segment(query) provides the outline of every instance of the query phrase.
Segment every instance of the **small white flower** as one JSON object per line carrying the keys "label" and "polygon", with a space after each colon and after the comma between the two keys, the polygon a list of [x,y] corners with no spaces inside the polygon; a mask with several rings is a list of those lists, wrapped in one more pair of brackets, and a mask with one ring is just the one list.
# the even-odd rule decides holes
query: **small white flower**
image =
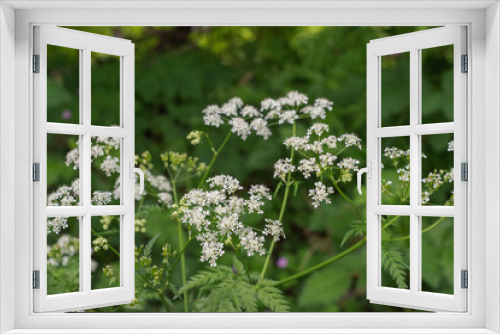
{"label": "small white flower", "polygon": [[242,100],[237,97],[235,97],[230,100],[221,106],[220,110],[223,115],[230,116],[237,116],[238,114],[238,109],[242,107],[244,105]]}
{"label": "small white flower", "polygon": [[94,191],[93,194],[91,201],[93,205],[106,205],[111,202],[112,198],[112,194],[111,192],[103,191]]}
{"label": "small white flower", "polygon": [[296,150],[305,150],[307,147],[309,139],[309,137],[301,137],[293,136],[295,137],[290,137],[285,139],[284,144],[287,148],[293,147]]}
{"label": "small white flower", "polygon": [[295,170],[295,166],[291,164],[291,159],[289,158],[285,158],[287,159],[279,159],[274,165],[274,177],[278,177],[285,181],[285,179],[286,175],[290,172],[294,172]]}
{"label": "small white flower", "polygon": [[384,156],[388,157],[391,159],[395,159],[400,157],[404,155],[404,153],[403,151],[396,147],[386,147],[384,150]]}
{"label": "small white flower", "polygon": [[108,177],[112,174],[114,173],[118,173],[120,170],[119,160],[117,157],[107,156],[106,156],[105,160],[101,163],[100,167],[103,171]]}
{"label": "small white flower", "polygon": [[324,154],[319,156],[321,168],[325,168],[333,166],[335,160],[337,160],[337,157],[327,152],[327,153]]}
{"label": "small white flower", "polygon": [[321,136],[323,132],[327,132],[329,131],[329,127],[327,124],[323,123],[316,123],[310,127],[307,131],[308,136],[309,136],[313,133],[317,135],[317,136]]}
{"label": "small white flower", "polygon": [[205,115],[203,117],[204,123],[205,125],[218,127],[222,124],[224,123],[221,116],[220,117],[221,112],[220,108],[216,105],[211,105],[207,107],[201,112]]}
{"label": "small white flower", "polygon": [[265,254],[264,245],[264,237],[261,236],[259,237],[256,232],[247,227],[243,227],[240,236],[241,244],[243,247],[243,249],[247,251],[248,256],[252,256],[256,253],[262,256]]}
{"label": "small white flower", "polygon": [[266,217],[265,221],[267,224],[264,229],[262,233],[264,235],[273,237],[274,241],[276,242],[280,240],[280,237],[286,238],[285,235],[282,225],[282,224],[279,220],[275,220],[267,219]]}
{"label": "small white flower", "polygon": [[251,106],[246,106],[240,111],[241,116],[246,117],[254,118],[259,117],[259,118],[263,116],[262,115],[255,107]]}
{"label": "small white flower", "polygon": [[197,145],[201,143],[202,135],[203,137],[203,132],[201,131],[192,131],[187,135],[186,139],[190,141],[191,145]]}
{"label": "small white flower", "polygon": [[73,169],[78,169],[79,167],[79,149],[78,147],[74,149],[73,149],[66,154],[66,165],[68,166],[73,165]]}
{"label": "small white flower", "polygon": [[311,151],[318,154],[323,153],[323,145],[322,141],[318,140],[319,141],[316,141],[311,144],[307,144],[305,150],[307,151]]}
{"label": "small white flower", "polygon": [[301,171],[306,179],[310,177],[311,173],[319,173],[320,169],[317,163],[316,162],[315,158],[306,158],[308,159],[304,159],[300,160],[298,170]]}
{"label": "small white flower", "polygon": [[217,259],[224,254],[223,248],[225,244],[218,242],[216,235],[214,233],[206,232],[207,233],[199,234],[196,238],[200,243],[202,247],[202,254],[200,260],[202,262],[208,261],[211,267],[215,267]]}
{"label": "small white flower", "polygon": [[104,146],[97,144],[91,146],[91,154],[92,158],[96,158],[104,155]]}
{"label": "small white flower", "polygon": [[350,157],[346,157],[348,158],[344,158],[339,164],[338,162],[338,167],[342,169],[358,171],[358,167],[359,161],[354,159]]}
{"label": "small white flower", "polygon": [[267,98],[261,102],[261,111],[276,110],[280,111],[281,107],[280,103],[271,98]]}
{"label": "small white flower", "polygon": [[338,141],[343,141],[345,145],[345,147],[356,146],[360,149],[361,149],[361,139],[356,136],[358,135],[354,134],[344,134],[339,137]]}
{"label": "small white flower", "polygon": [[322,140],[322,143],[327,145],[328,148],[332,149],[337,148],[337,139],[333,134]]}
{"label": "small white flower", "polygon": [[308,102],[308,97],[304,94],[300,93],[296,91],[291,91],[286,95],[287,103],[288,103],[293,106],[299,106],[303,104],[307,104]]}
{"label": "small white flower", "polygon": [[445,182],[454,182],[454,168],[451,168],[449,172],[445,173],[444,177],[443,178]]}
{"label": "small white flower", "polygon": [[239,181],[235,178],[231,176],[225,175],[218,175],[207,180],[209,183],[210,188],[218,187],[221,188],[226,191],[226,192],[231,194],[239,190],[243,189],[240,185]]}
{"label": "small white flower", "polygon": [[261,118],[255,118],[250,124],[250,128],[256,131],[256,134],[263,137],[265,140],[269,138],[272,133],[271,132],[267,125],[267,121]]}
{"label": "small white flower", "polygon": [[437,172],[437,170],[433,170],[435,171],[429,173],[427,177],[422,180],[422,183],[430,185],[433,189],[436,189],[442,185],[443,185],[442,177],[440,173]]}
{"label": "small white flower", "polygon": [[322,118],[320,119],[325,119],[326,117],[326,113],[324,108],[319,106],[306,106],[300,110],[301,113],[308,114],[310,115],[311,119]]}
{"label": "small white flower", "polygon": [[246,139],[251,132],[250,126],[249,125],[244,119],[239,117],[236,117],[232,119],[228,123],[232,125],[232,132],[237,134],[241,139],[246,140]]}
{"label": "small white flower", "polygon": [[296,119],[299,119],[295,110],[288,110],[286,111],[282,111],[279,115],[279,119],[278,123],[281,124],[287,123],[292,124],[293,124]]}
{"label": "small white flower", "polygon": [[47,221],[47,234],[51,234],[51,231],[55,233],[55,234],[59,234],[62,229],[64,229],[68,228],[68,223],[67,225],[68,218],[64,217],[56,217],[52,218],[48,218]]}
{"label": "small white flower", "polygon": [[324,98],[317,98],[314,104],[315,107],[321,107],[326,109],[330,111],[331,111],[334,103],[333,102],[328,100]]}
{"label": "small white flower", "polygon": [[328,187],[328,188],[321,182],[315,182],[315,188],[309,190],[309,195],[313,201],[313,205],[316,209],[322,203],[320,202],[325,202],[326,204],[330,204],[331,202],[329,198],[328,199],[328,195],[332,194],[334,191],[332,187]]}

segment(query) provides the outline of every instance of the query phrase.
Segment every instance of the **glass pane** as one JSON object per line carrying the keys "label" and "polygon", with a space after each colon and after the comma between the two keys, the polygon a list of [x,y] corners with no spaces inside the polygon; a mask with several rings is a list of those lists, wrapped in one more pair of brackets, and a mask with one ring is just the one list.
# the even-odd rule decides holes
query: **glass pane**
{"label": "glass pane", "polygon": [[120,126],[120,57],[101,53],[91,52],[91,121],[93,125],[110,126]]}
{"label": "glass pane", "polygon": [[454,49],[453,45],[439,47],[421,50],[422,68],[421,88],[422,94],[422,123],[454,122],[454,74],[453,63]]}
{"label": "glass pane", "polygon": [[51,217],[47,219],[48,230],[47,239],[47,294],[50,295],[80,291],[79,279],[80,267],[79,245],[80,217]]}
{"label": "glass pane", "polygon": [[422,235],[422,290],[424,291],[449,294],[453,294],[454,258],[454,220],[450,217],[421,217]]}
{"label": "glass pane", "polygon": [[383,216],[381,218],[381,231],[382,235],[381,256],[382,271],[381,280],[381,286],[398,288],[403,289],[409,289],[410,265],[410,220],[408,216]]}
{"label": "glass pane", "polygon": [[410,119],[410,52],[381,56],[381,125],[385,127],[392,126],[398,126],[409,125]]}
{"label": "glass pane", "polygon": [[381,181],[381,205],[409,205],[410,199],[410,137],[391,137],[391,138],[381,138],[382,158]]}
{"label": "glass pane", "polygon": [[120,286],[120,216],[93,216],[91,219],[92,249],[91,272],[91,289],[100,289]]}
{"label": "glass pane", "polygon": [[92,199],[91,201],[93,205],[120,205],[120,145],[121,139],[112,137],[92,137],[91,155],[92,159],[91,178]]}
{"label": "glass pane", "polygon": [[79,124],[79,103],[80,59],[80,50],[57,46],[47,45],[47,122],[70,123]]}
{"label": "glass pane", "polygon": [[439,134],[435,135],[428,135],[422,136],[422,175],[421,192],[422,196],[421,201],[422,205],[448,205],[453,206],[454,174],[454,170],[453,166],[454,160],[454,147],[453,134]]}
{"label": "glass pane", "polygon": [[76,135],[47,134],[47,206],[71,206],[80,205],[79,194],[79,183],[80,153],[79,143],[80,137]]}

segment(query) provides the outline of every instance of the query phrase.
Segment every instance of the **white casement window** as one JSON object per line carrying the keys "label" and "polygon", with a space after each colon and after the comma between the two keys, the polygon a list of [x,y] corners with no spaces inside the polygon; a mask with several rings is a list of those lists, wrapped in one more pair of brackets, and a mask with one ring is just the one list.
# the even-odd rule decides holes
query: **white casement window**
{"label": "white casement window", "polygon": [[[467,271],[467,183],[464,175],[467,171],[467,64],[466,27],[452,26],[370,41],[367,47],[367,158],[369,168],[367,194],[367,297],[371,302],[426,310],[463,312],[467,310],[467,292],[465,288]],[[422,59],[427,52],[444,47],[449,49],[448,65],[453,67],[453,78],[447,78],[454,95],[450,101],[442,101],[450,111],[448,119],[436,119],[429,115],[426,108],[427,97],[422,78],[426,74]],[[435,255],[426,253],[422,248],[422,238],[426,237],[425,233],[438,224],[447,224],[451,233],[447,236],[454,261],[450,265],[454,284],[453,291],[426,291],[422,286],[422,278],[426,273],[427,261],[432,261]],[[408,89],[400,97],[408,100],[409,109],[400,111],[389,124],[381,124],[381,116],[391,107],[384,103],[384,96],[397,93],[384,91],[385,60],[396,62],[405,57],[409,58],[408,76],[392,78]],[[391,250],[391,242],[403,243],[408,249],[410,266],[405,269],[409,278],[409,285],[395,286],[384,280],[382,266],[392,266],[387,257],[401,256]],[[425,148],[437,142],[448,143],[449,156],[440,157],[444,165],[451,169],[443,181],[433,170],[442,166],[426,166]],[[427,201],[433,182],[450,182],[451,199],[429,206]],[[391,176],[408,181],[404,189],[391,189]],[[386,163],[392,159],[400,163]]]}
{"label": "white casement window", "polygon": [[[34,56],[33,60],[34,84],[34,164],[33,168],[34,186],[34,312],[77,310],[129,302],[134,298],[134,211],[135,177],[133,168],[134,158],[134,45],[130,41],[60,28],[40,26],[34,28]],[[79,53],[79,64],[75,64],[78,83],[79,107],[78,121],[74,123],[56,123],[47,118],[47,107],[51,102],[52,92],[47,80],[47,58],[53,48],[64,48],[68,52]],[[117,59],[117,109],[108,111],[115,114],[116,124],[94,124],[91,117],[96,107],[92,102],[92,58],[100,53]],[[78,253],[79,273],[77,277],[54,277],[47,274],[47,250],[53,237],[59,233],[61,227],[66,227],[79,243],[68,247],[69,251]],[[104,142],[117,148],[120,153],[110,161],[105,161],[118,175],[120,193],[114,203],[103,206],[100,197],[111,196],[110,192],[99,189],[97,170],[91,168],[91,160],[101,155],[90,148],[95,141]],[[119,268],[107,268],[115,271],[116,281],[113,287],[95,287],[93,283],[92,260],[94,247],[110,247],[119,259]],[[62,184],[48,195],[47,177],[59,180],[59,175],[52,175],[50,164],[65,163],[73,167],[75,173],[70,184]],[[57,155],[50,143],[60,143],[72,148],[71,161],[47,157]],[[107,231],[96,230],[92,223],[103,215],[115,217]],[[75,291],[66,289],[64,280],[78,280],[79,289]],[[57,289],[47,288],[55,283],[63,288]]]}

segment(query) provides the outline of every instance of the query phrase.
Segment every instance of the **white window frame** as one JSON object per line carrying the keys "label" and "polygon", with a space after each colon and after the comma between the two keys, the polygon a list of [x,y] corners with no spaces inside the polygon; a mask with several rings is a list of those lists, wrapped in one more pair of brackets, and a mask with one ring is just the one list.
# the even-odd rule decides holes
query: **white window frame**
{"label": "white window frame", "polygon": [[[460,179],[461,163],[467,163],[467,134],[466,127],[467,105],[467,73],[462,73],[462,55],[467,55],[466,26],[449,26],[373,40],[367,46],[367,163],[371,170],[367,183],[367,298],[374,303],[428,310],[463,312],[467,310],[467,290],[461,287],[461,270],[467,270],[467,182]],[[422,70],[421,55],[423,50],[448,45],[453,45],[453,78],[454,83],[453,122],[424,124],[422,120],[422,100],[426,97],[421,94]],[[422,291],[422,265],[427,259],[422,258],[422,232],[421,217],[453,217],[453,227],[453,254],[453,294],[448,294]],[[421,204],[422,157],[421,135],[453,134],[454,146],[453,165],[457,175],[454,184],[454,206],[426,206]],[[409,277],[409,289],[401,289],[386,287],[381,285],[382,261],[382,215],[409,217],[410,242],[409,251],[410,272]],[[381,122],[383,114],[381,99],[383,87],[381,79],[382,73],[381,65],[383,56],[399,54],[407,52],[410,54],[409,81],[409,125],[385,126]],[[381,201],[382,156],[383,152],[382,139],[392,137],[404,137],[409,139],[410,159],[410,205],[384,205]]]}
{"label": "white window frame", "polygon": [[[500,227],[500,175],[498,168],[500,161],[499,109],[500,104],[500,13],[497,1],[369,1],[297,1],[289,2],[279,1],[259,2],[241,1],[229,3],[214,1],[198,2],[156,1],[93,1],[63,2],[6,0],[0,4],[0,160],[0,331],[15,330],[11,333],[33,333],[44,332],[76,333],[78,329],[87,329],[87,333],[123,332],[144,333],[148,328],[157,333],[190,332],[246,332],[302,332],[341,333],[491,333],[500,332]],[[34,314],[31,285],[32,253],[32,184],[31,180],[32,130],[31,75],[30,77],[32,27],[37,24],[72,25],[186,25],[326,25],[407,25],[412,26],[461,24],[469,27],[470,57],[468,131],[471,135],[468,143],[470,180],[468,194],[470,200],[468,214],[470,242],[468,246],[469,289],[468,294],[469,307],[467,313],[406,314],[402,313],[264,314]]]}
{"label": "white window frame", "polygon": [[[119,304],[130,303],[135,297],[134,223],[135,219],[135,176],[132,170],[135,158],[134,123],[134,44],[128,40],[77,31],[58,27],[44,26],[34,26],[34,53],[39,56],[39,73],[33,73],[34,143],[34,162],[39,164],[39,181],[33,184],[34,218],[34,249],[33,268],[39,272],[39,288],[34,290],[34,312],[71,311]],[[79,279],[79,291],[52,295],[47,295],[47,226],[46,222],[48,217],[77,217],[79,221],[80,258]],[[80,105],[78,124],[47,122],[47,45],[53,45],[78,50],[80,79],[79,89]],[[47,206],[47,134],[75,135],[80,137],[79,169],[80,198],[77,206]],[[119,286],[111,288],[91,290],[91,254],[92,250],[91,223],[92,216],[104,215],[115,215],[119,217],[119,243],[120,265]],[[115,126],[104,126],[94,124],[91,119],[91,56],[92,52],[117,56],[119,61],[120,108],[114,111],[119,115],[120,123]],[[120,138],[120,205],[91,205],[91,151],[92,139],[96,136]]]}

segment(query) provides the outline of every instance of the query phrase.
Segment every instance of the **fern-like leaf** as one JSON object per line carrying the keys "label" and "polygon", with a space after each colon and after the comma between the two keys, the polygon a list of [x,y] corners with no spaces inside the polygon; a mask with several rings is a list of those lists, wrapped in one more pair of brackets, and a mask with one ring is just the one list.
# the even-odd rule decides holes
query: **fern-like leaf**
{"label": "fern-like leaf", "polygon": [[408,266],[405,261],[404,255],[402,251],[396,248],[390,248],[390,246],[382,244],[382,262],[384,270],[388,271],[389,273],[396,283],[397,287],[401,289],[408,289],[408,285],[406,283],[407,274],[406,269],[407,271]]}
{"label": "fern-like leaf", "polygon": [[289,312],[290,307],[289,303],[283,294],[281,290],[280,290],[274,286],[274,282],[270,280],[262,280],[257,288],[257,296],[260,301],[268,308],[273,312]]}
{"label": "fern-like leaf", "polygon": [[350,230],[347,231],[342,240],[340,246],[341,247],[348,241],[352,238],[358,236],[364,236],[366,233],[366,225],[367,224],[362,221],[358,220],[354,221],[350,224]]}
{"label": "fern-like leaf", "polygon": [[154,244],[158,238],[161,234],[161,232],[157,234],[146,244],[146,245],[144,248],[143,255],[146,257],[150,257],[152,250]]}
{"label": "fern-like leaf", "polygon": [[183,293],[195,288],[204,288],[210,285],[215,283],[224,281],[229,275],[234,275],[231,268],[227,266],[218,266],[220,267],[211,268],[207,270],[202,271],[194,276],[179,290],[179,294],[183,294]]}

